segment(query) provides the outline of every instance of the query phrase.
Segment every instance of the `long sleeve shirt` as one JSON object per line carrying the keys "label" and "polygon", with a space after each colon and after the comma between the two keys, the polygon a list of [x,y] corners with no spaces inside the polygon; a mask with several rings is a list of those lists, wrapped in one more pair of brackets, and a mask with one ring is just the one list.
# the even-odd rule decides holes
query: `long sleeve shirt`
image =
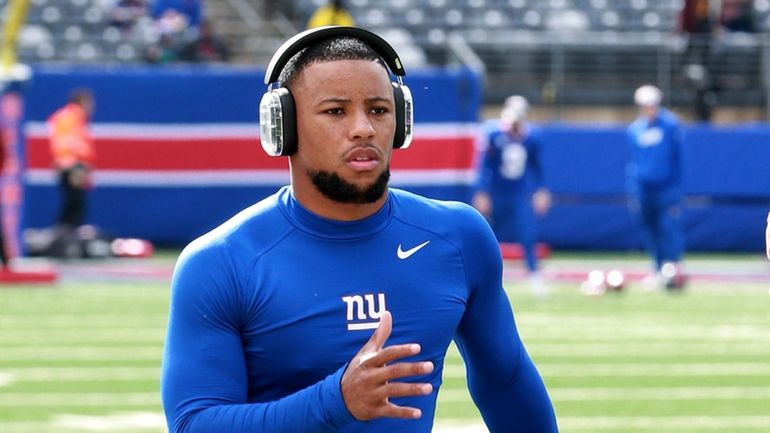
{"label": "long sleeve shirt", "polygon": [[641,117],[634,121],[627,129],[627,139],[631,157],[627,170],[630,193],[635,194],[664,194],[676,196],[680,195],[684,170],[683,143],[683,135],[678,121],[674,115],[668,110],[661,108],[656,116],[651,120]]}
{"label": "long sleeve shirt", "polygon": [[57,168],[67,169],[79,164],[90,166],[95,162],[96,156],[92,139],[88,129],[88,115],[82,107],[74,103],[69,103],[53,113],[47,120],[51,155]]}
{"label": "long sleeve shirt", "polygon": [[542,142],[540,129],[530,124],[524,124],[520,132],[512,132],[503,127],[499,121],[490,121],[483,125],[477,144],[477,167],[478,177],[476,189],[489,193],[496,200],[511,198],[515,195],[530,194],[534,190],[544,186],[541,160]]}
{"label": "long sleeve shirt", "polygon": [[[190,244],[181,254],[173,275],[169,325],[162,371],[162,399],[171,433],[226,432],[230,433],[289,432],[397,432],[430,433],[447,349],[454,339],[466,363],[470,393],[492,433],[557,432],[555,416],[547,391],[517,332],[512,310],[502,286],[502,262],[496,240],[484,219],[473,208],[461,203],[430,200],[391,188],[385,205],[376,213],[359,221],[343,222],[325,219],[301,207],[288,186]],[[386,345],[420,343],[421,353],[404,361],[433,361],[433,373],[403,380],[432,383],[434,391],[431,395],[390,399],[393,403],[422,409],[423,418],[415,420],[380,418],[365,423],[357,421],[347,410],[339,384],[346,366],[371,335],[385,309],[393,314],[393,331]]]}

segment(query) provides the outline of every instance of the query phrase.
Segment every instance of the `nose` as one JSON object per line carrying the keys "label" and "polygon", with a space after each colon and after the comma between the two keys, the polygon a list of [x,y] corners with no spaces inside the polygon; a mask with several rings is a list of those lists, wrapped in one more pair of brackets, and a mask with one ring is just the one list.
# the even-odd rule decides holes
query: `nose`
{"label": "nose", "polygon": [[370,119],[368,111],[364,110],[357,110],[352,117],[351,131],[350,132],[352,140],[366,140],[370,139],[375,135],[376,131]]}

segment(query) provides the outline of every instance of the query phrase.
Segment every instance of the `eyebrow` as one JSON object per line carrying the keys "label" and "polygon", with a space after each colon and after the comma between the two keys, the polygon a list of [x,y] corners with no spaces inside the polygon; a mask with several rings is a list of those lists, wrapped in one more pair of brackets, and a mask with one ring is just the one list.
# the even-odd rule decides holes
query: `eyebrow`
{"label": "eyebrow", "polygon": [[[346,98],[329,97],[331,98],[326,98],[321,100],[318,104],[335,103],[343,104],[344,103],[350,103],[352,99]],[[366,103],[389,102],[392,101],[385,97],[378,96],[374,96],[366,99]]]}

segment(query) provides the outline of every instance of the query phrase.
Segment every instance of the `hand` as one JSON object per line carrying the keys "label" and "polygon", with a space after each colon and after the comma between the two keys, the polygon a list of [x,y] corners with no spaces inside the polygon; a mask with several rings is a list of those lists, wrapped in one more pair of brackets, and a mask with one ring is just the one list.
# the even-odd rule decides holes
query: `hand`
{"label": "hand", "polygon": [[472,204],[484,217],[489,218],[491,217],[493,205],[490,196],[486,192],[480,191],[475,194],[473,198]]}
{"label": "hand", "polygon": [[90,170],[86,166],[82,165],[77,165],[70,169],[69,173],[68,180],[71,186],[78,189],[86,189],[90,184]]}
{"label": "hand", "polygon": [[534,211],[538,215],[542,215],[546,214],[549,210],[551,205],[551,196],[548,190],[544,188],[541,188],[534,193],[532,198]]}
{"label": "hand", "polygon": [[418,354],[421,350],[419,344],[406,344],[383,347],[392,330],[392,318],[389,311],[384,311],[379,326],[368,341],[350,362],[341,380],[341,389],[344,401],[349,411],[357,420],[364,421],[382,417],[416,419],[422,416],[420,409],[395,405],[389,402],[390,397],[418,396],[430,394],[433,390],[431,383],[414,383],[388,382],[393,379],[427,374],[433,371],[433,364],[429,362],[406,362],[392,363],[393,361]]}

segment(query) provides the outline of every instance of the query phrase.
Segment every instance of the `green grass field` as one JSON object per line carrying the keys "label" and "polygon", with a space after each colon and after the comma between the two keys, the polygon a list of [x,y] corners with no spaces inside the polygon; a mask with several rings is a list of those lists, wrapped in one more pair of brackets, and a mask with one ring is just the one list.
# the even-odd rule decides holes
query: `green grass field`
{"label": "green grass field", "polygon": [[[546,383],[553,398],[562,432],[770,432],[770,281],[728,281],[703,279],[694,280],[683,295],[644,291],[640,284],[631,283],[623,293],[590,298],[581,294],[575,281],[549,281],[550,294],[541,300],[531,295],[525,283],[513,281],[507,287],[513,304],[520,332]],[[166,281],[79,281],[70,277],[53,286],[0,287],[0,433],[91,432],[164,432],[158,389],[159,371],[166,322],[168,287]],[[453,347],[448,358],[437,413],[436,432],[483,432],[479,416],[466,391],[462,363]],[[762,270],[767,265],[755,256],[708,258],[700,268],[753,266]],[[590,269],[592,258],[568,257],[548,261],[549,270],[579,264]],[[631,258],[627,261],[635,266],[643,260]],[[687,260],[697,268],[697,259]]]}

